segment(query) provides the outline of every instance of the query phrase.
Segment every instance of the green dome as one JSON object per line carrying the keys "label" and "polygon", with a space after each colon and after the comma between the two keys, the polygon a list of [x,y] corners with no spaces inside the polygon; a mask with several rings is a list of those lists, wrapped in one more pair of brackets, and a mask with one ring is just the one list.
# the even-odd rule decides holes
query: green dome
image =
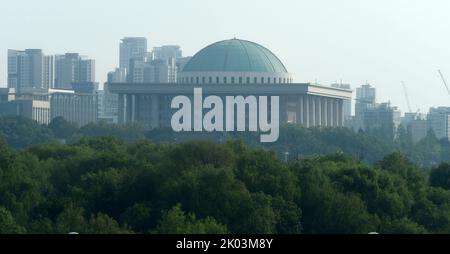
{"label": "green dome", "polygon": [[222,72],[258,72],[281,73],[287,73],[286,69],[280,60],[268,49],[256,43],[248,41],[236,39],[231,39],[217,42],[206,47],[193,56],[183,69],[182,72],[203,72],[207,71]]}

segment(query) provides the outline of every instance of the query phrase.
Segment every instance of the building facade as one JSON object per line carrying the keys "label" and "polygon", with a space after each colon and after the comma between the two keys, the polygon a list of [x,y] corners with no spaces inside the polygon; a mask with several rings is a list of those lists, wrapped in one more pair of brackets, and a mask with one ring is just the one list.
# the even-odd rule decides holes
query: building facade
{"label": "building facade", "polygon": [[116,68],[115,70],[108,73],[107,78],[107,82],[110,83],[115,83],[126,82],[127,80],[127,70],[124,68]]}
{"label": "building facade", "polygon": [[0,88],[0,102],[6,102],[10,101],[15,100],[15,89],[13,88]]}
{"label": "building facade", "polygon": [[107,84],[104,84],[104,89],[97,94],[99,94],[98,99],[98,104],[99,112],[98,119],[101,120],[112,123],[118,123],[118,95],[114,93],[111,93],[109,87],[109,83],[105,83]]}
{"label": "building facade", "polygon": [[[350,119],[350,118],[352,115],[352,101],[350,98],[349,100],[345,100],[343,103],[344,111],[344,119]],[[331,85],[331,87],[344,89],[349,90],[351,90],[351,85],[349,84],[335,83]]]}
{"label": "building facade", "polygon": [[444,139],[442,138],[449,139],[450,141],[450,107],[439,107],[435,108],[430,108],[429,114],[427,116],[428,124],[429,128],[433,130],[434,133],[438,139]]}
{"label": "building facade", "polygon": [[50,100],[50,118],[53,119],[57,117],[62,117],[66,120],[75,124],[81,127],[87,124],[97,121],[98,115],[98,106],[97,95],[96,93],[76,92],[72,90],[55,90],[50,92],[49,98]]}
{"label": "building facade", "polygon": [[177,59],[182,58],[182,51],[180,46],[176,45],[163,45],[165,46],[158,47],[154,47],[152,53],[152,60],[164,60]]}
{"label": "building facade", "polygon": [[414,119],[407,125],[407,129],[411,136],[413,143],[416,143],[426,137],[428,133],[429,128],[427,120],[418,118],[420,119]]}
{"label": "building facade", "polygon": [[401,121],[401,113],[397,107],[393,107],[388,103],[380,103],[373,107],[370,107],[359,113],[362,119],[363,131],[379,130],[383,131],[387,136],[394,138],[396,134],[396,131]]}
{"label": "building facade", "polygon": [[139,57],[145,57],[145,56],[147,52],[147,39],[143,37],[126,37],[121,40],[120,47],[120,55],[119,66],[121,69],[125,69],[128,71],[130,67],[130,61],[132,58]]}
{"label": "building facade", "polygon": [[48,124],[50,121],[50,106],[49,102],[44,100],[24,99],[18,99],[16,100],[0,102],[0,115],[5,116],[20,116],[31,119],[41,124]]}
{"label": "building facade", "polygon": [[57,55],[55,58],[55,88],[60,89],[72,89],[72,83],[83,82],[95,82],[95,60],[91,59],[87,59],[87,57],[80,56],[78,53],[67,53],[64,55]]}
{"label": "building facade", "polygon": [[139,58],[137,57],[130,60],[130,66],[129,71],[127,77],[129,83],[175,83],[177,78],[177,67],[175,63],[175,59],[172,58],[168,60],[161,59],[155,60],[150,60],[144,57]]}
{"label": "building facade", "polygon": [[144,68],[143,79],[143,83],[175,83],[177,79],[177,67],[175,63],[176,60],[173,57],[168,59],[161,59],[153,60],[145,64]]}
{"label": "building facade", "polygon": [[8,87],[16,89],[19,94],[22,88],[51,88],[54,84],[54,60],[53,56],[48,56],[44,55],[41,49],[27,49],[23,51],[8,49]]}
{"label": "building facade", "polygon": [[344,119],[343,116],[343,101],[351,95],[351,91],[308,84],[300,84],[296,83],[288,84],[267,84],[262,87],[256,84],[246,85],[227,85],[229,86],[210,84],[203,85],[183,84],[143,84],[111,83],[111,91],[118,94],[118,123],[127,123],[138,122],[149,128],[166,128],[171,126],[171,117],[175,111],[170,107],[172,99],[176,96],[183,95],[193,98],[193,92],[194,88],[202,88],[204,96],[213,95],[218,96],[225,100],[225,96],[239,95],[270,96],[280,96],[280,123],[291,123],[306,127],[320,126],[325,127],[342,127]]}
{"label": "building facade", "polygon": [[277,57],[267,49],[256,43],[237,39],[233,39],[213,44],[200,51],[186,63],[179,75],[177,83],[144,83],[140,84],[126,83],[109,83],[110,92],[118,94],[118,123],[125,123],[139,122],[148,128],[163,128],[171,126],[171,117],[175,111],[171,106],[171,101],[175,96],[182,95],[192,98],[194,88],[202,88],[204,96],[213,95],[221,97],[241,95],[268,96],[279,96],[280,108],[280,123],[291,123],[306,127],[318,126],[329,127],[336,127],[343,126],[344,116],[343,102],[351,98],[351,90],[307,84],[293,83],[291,75]]}

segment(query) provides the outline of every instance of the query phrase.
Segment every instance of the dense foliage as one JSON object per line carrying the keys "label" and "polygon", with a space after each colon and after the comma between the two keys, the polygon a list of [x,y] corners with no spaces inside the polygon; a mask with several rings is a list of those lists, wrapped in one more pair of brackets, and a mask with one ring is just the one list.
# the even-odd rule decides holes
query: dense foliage
{"label": "dense foliage", "polygon": [[356,159],[372,165],[391,153],[399,152],[411,161],[426,168],[430,168],[438,165],[444,161],[450,161],[450,144],[448,140],[438,140],[431,131],[427,137],[413,144],[410,133],[400,126],[395,138],[387,136],[380,130],[372,130],[368,132],[361,131],[357,133],[345,128],[303,128],[291,125],[281,127],[279,140],[274,143],[260,144],[259,139],[259,133],[222,133],[209,135],[192,133],[178,134],[169,129],[162,129],[147,131],[141,126],[136,124],[130,125],[116,125],[103,122],[89,124],[81,128],[77,127],[61,118],[56,118],[47,126],[40,125],[30,120],[17,117],[0,117],[0,137],[4,138],[11,147],[18,150],[25,149],[34,144],[49,143],[76,143],[83,137],[91,137],[110,136],[118,138],[128,143],[132,143],[147,139],[157,142],[184,142],[192,140],[205,139],[221,143],[231,140],[241,139],[253,147],[268,149],[276,152],[279,157],[283,159],[287,158],[291,160],[317,155],[325,155],[342,152]]}
{"label": "dense foliage", "polygon": [[116,138],[97,137],[81,139],[70,145],[56,143],[35,145],[20,151],[12,150],[4,141],[0,142],[0,233],[67,233],[73,231],[84,233],[364,233],[374,231],[385,233],[450,233],[450,212],[449,165],[444,163],[427,172],[397,153],[393,153],[371,166],[339,153],[323,156],[314,156],[284,163],[275,152],[251,148],[239,141],[231,141],[221,144],[205,141],[196,141],[179,144],[159,144],[148,141],[126,143]]}

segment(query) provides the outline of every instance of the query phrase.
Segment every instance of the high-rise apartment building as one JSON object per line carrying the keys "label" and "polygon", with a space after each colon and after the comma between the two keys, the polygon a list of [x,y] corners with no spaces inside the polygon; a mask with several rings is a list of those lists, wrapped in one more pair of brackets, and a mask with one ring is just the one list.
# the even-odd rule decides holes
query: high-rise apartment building
{"label": "high-rise apartment building", "polygon": [[155,60],[162,60],[177,59],[182,58],[182,54],[181,47],[177,45],[163,45],[165,46],[158,47],[154,47],[152,53],[152,59]]}
{"label": "high-rise apartment building", "polygon": [[128,69],[127,70],[127,81],[131,83],[143,83],[144,81],[144,69],[146,62],[146,58],[144,57],[135,57],[131,59],[130,60],[130,64]]}
{"label": "high-rise apartment building", "polygon": [[360,87],[356,88],[356,103],[355,110],[359,109],[357,108],[363,109],[375,104],[376,100],[376,91],[375,87],[374,87],[369,84],[365,84],[367,85],[363,85]]}
{"label": "high-rise apartment building", "polygon": [[145,64],[144,69],[144,83],[176,83],[177,77],[177,67],[175,63],[175,58],[171,58],[167,60],[163,59],[154,60]]}
{"label": "high-rise apartment building", "polygon": [[55,57],[52,55],[44,55],[43,60],[43,84],[42,88],[54,88],[55,82]]}
{"label": "high-rise apartment building", "polygon": [[72,89],[72,83],[89,82],[95,82],[95,60],[91,59],[87,59],[87,57],[80,56],[78,53],[67,53],[64,55],[57,55],[55,58],[56,73],[55,78],[55,88],[62,89]]}
{"label": "high-rise apartment building", "polygon": [[117,83],[126,82],[127,72],[127,70],[123,68],[116,68],[115,70],[108,73],[107,78],[107,82],[110,83]]}
{"label": "high-rise apartment building", "polygon": [[171,58],[168,60],[161,59],[155,60],[149,60],[146,58],[133,58],[130,62],[130,67],[128,75],[128,82],[133,83],[176,83],[177,77],[177,67],[175,63],[175,59]]}
{"label": "high-rise apartment building", "polygon": [[353,124],[354,124],[353,128],[356,130],[363,129],[365,129],[364,124],[364,119],[363,115],[367,110],[375,107],[376,105],[376,89],[372,86],[368,84],[364,85],[361,85],[363,86],[356,88],[356,90],[355,115]]}
{"label": "high-rise apartment building", "polygon": [[130,66],[130,61],[132,58],[139,57],[144,57],[147,51],[147,39],[143,37],[126,37],[121,40],[120,47],[120,60],[119,66],[121,69],[125,69],[129,70]]}
{"label": "high-rise apartment building", "polygon": [[427,116],[428,124],[429,128],[433,130],[435,134],[438,139],[442,139],[445,138],[450,140],[450,107],[438,107],[436,108],[430,108],[429,114]]}
{"label": "high-rise apartment building", "polygon": [[41,49],[27,49],[23,51],[19,50],[9,50],[8,51],[8,88],[15,88],[19,94],[22,88],[52,88],[54,81],[54,63],[53,56],[45,56]]}
{"label": "high-rise apartment building", "polygon": [[381,103],[366,109],[359,114],[361,114],[363,130],[368,131],[377,129],[383,131],[387,137],[389,136],[393,138],[395,137],[397,128],[400,124],[401,118],[401,114],[397,107],[393,107],[388,103]]}

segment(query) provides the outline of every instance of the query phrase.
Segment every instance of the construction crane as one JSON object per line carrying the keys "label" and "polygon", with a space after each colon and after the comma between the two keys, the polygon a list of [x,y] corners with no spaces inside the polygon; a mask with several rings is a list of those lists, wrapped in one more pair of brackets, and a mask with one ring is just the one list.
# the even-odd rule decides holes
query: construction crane
{"label": "construction crane", "polygon": [[407,91],[406,85],[405,85],[404,81],[401,81],[405,96],[409,112],[413,112],[412,111],[409,98]]}
{"label": "construction crane", "polygon": [[446,88],[449,95],[450,95],[450,90],[444,77],[441,71],[439,69],[438,72]]}

